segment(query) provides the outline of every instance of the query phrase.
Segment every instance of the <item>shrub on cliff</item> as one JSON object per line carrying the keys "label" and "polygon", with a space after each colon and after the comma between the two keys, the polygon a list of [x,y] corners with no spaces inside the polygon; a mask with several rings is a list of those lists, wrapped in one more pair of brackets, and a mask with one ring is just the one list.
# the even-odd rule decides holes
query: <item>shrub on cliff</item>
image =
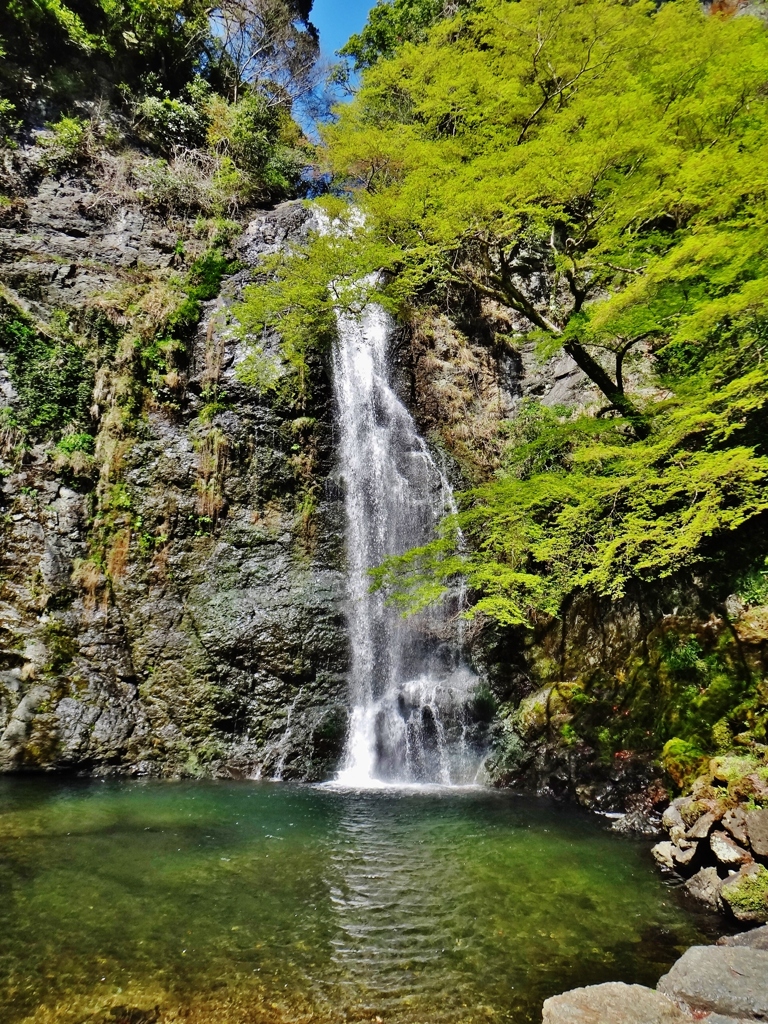
{"label": "shrub on cliff", "polygon": [[0,41],[0,144],[13,145],[12,134],[37,125],[44,110],[51,119],[36,140],[49,152],[36,168],[54,174],[87,167],[114,185],[115,174],[99,165],[102,151],[148,149],[163,162],[145,160],[137,172],[153,186],[142,194],[158,208],[219,212],[294,194],[306,159],[302,134],[292,116],[292,104],[313,88],[319,51],[317,33],[308,19],[310,5],[300,0],[222,0],[212,7],[195,0],[165,0],[152,4],[137,0],[126,6],[106,0],[86,0],[72,7],[62,2],[34,4],[19,0],[9,8],[11,33]]}

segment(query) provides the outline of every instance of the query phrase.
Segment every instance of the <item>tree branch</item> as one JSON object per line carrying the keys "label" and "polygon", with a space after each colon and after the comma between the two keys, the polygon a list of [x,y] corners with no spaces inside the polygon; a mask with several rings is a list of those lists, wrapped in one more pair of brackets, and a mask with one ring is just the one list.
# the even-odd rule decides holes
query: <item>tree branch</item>
{"label": "tree branch", "polygon": [[614,408],[630,422],[636,437],[641,440],[649,435],[649,427],[644,417],[633,401],[624,394],[623,387],[618,383],[613,381],[610,376],[586,349],[578,341],[570,340],[563,345],[564,350],[587,376],[600,390]]}

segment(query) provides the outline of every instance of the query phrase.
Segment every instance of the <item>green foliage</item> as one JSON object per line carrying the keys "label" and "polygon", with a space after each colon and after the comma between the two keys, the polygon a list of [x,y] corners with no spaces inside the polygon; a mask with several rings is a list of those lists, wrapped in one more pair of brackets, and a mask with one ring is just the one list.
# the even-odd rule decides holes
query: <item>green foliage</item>
{"label": "green foliage", "polygon": [[[768,61],[765,31],[757,19],[708,19],[693,0],[662,5],[593,0],[576,5],[557,0],[483,3],[460,17],[437,24],[423,46],[406,45],[368,71],[357,98],[326,131],[329,168],[366,188],[358,197],[371,231],[399,246],[402,267],[417,288],[428,278],[435,289],[469,288],[516,311],[556,347],[562,344],[604,393],[610,406],[639,421],[642,405],[625,394],[623,364],[636,345],[696,344],[731,318],[747,319],[760,307],[766,266],[762,256],[761,180],[766,104],[761,85]],[[533,270],[543,271],[550,289],[546,298],[525,285]],[[617,364],[611,373],[599,359],[601,349]]]}
{"label": "green foliage", "polygon": [[286,106],[250,89],[241,90],[237,102],[230,102],[197,77],[185,90],[184,99],[152,95],[144,97],[133,106],[136,129],[144,142],[163,155],[162,159],[145,161],[133,170],[144,201],[164,211],[197,210],[221,218],[253,203],[295,194],[306,158],[301,148],[302,137]]}
{"label": "green foliage", "polygon": [[[510,430],[510,445],[500,477],[466,495],[434,544],[388,563],[374,578],[409,609],[438,598],[456,573],[464,573],[476,598],[474,609],[509,624],[529,622],[536,613],[557,614],[565,596],[584,588],[619,599],[634,581],[647,583],[708,562],[721,539],[768,510],[766,435],[768,276],[765,166],[768,160],[768,36],[757,18],[709,18],[693,0],[661,5],[603,0],[523,0],[479,4],[434,26],[420,46],[405,43],[365,73],[361,90],[325,133],[328,167],[358,190],[360,272],[370,272],[367,254],[382,246],[378,265],[388,272],[380,291],[395,309],[438,294],[449,307],[466,294],[507,307],[548,355],[563,346],[604,395],[602,414],[573,415],[526,404]],[[644,350],[647,376],[633,395],[627,385],[627,366]]]}
{"label": "green foliage", "polygon": [[755,606],[768,604],[768,559],[760,567],[756,567],[745,573],[737,579],[735,588],[736,594],[749,605]]}
{"label": "green foliage", "polygon": [[139,129],[163,150],[171,153],[176,146],[198,147],[204,144],[207,130],[207,119],[203,111],[197,106],[179,99],[173,99],[167,95],[161,98],[151,95],[145,97],[136,107]]}
{"label": "green foliage", "polygon": [[[16,117],[16,105],[7,99],[0,98],[0,146],[9,145],[11,142],[11,137],[20,129],[22,124],[21,120]],[[2,57],[2,51],[0,51],[0,60]]]}
{"label": "green foliage", "polygon": [[71,163],[75,163],[85,154],[88,122],[81,118],[63,116],[60,120],[47,126],[53,134],[48,137],[43,136],[40,141],[43,146],[51,151],[50,162],[58,167]]}
{"label": "green foliage", "polygon": [[58,450],[67,455],[71,455],[76,452],[83,452],[87,454],[93,454],[95,442],[93,435],[82,433],[74,433],[66,435],[59,440],[56,446]]}
{"label": "green foliage", "polygon": [[[738,528],[768,508],[768,458],[737,442],[739,430],[759,429],[768,395],[760,370],[728,383],[722,390],[686,389],[685,400],[667,401],[656,411],[654,432],[642,441],[630,440],[620,421],[581,418],[564,422],[565,438],[560,438],[549,413],[540,417],[545,430],[509,458],[514,471],[461,496],[459,513],[448,519],[438,540],[424,548],[389,561],[375,573],[376,584],[394,587],[404,607],[416,608],[441,594],[455,573],[462,572],[479,598],[473,608],[508,624],[528,623],[535,612],[556,615],[565,596],[581,588],[620,598],[632,581],[651,582],[710,559],[708,540]],[[531,452],[553,467],[539,472]],[[532,466],[533,475],[520,479],[520,467]],[[561,465],[551,463],[554,450]]]}
{"label": "green foliage", "polygon": [[299,149],[301,136],[285,107],[270,101],[266,95],[250,90],[241,94],[238,103],[228,103],[223,97],[212,95],[205,109],[208,120],[207,144],[218,156],[224,168],[229,165],[240,170],[246,177],[254,198],[260,199],[266,196],[282,197],[292,194],[296,188],[307,156]]}
{"label": "green foliage", "polygon": [[[136,137],[167,159],[137,167],[135,193],[166,212],[197,209],[221,216],[245,205],[296,194],[304,161],[302,132],[291,115],[294,77],[308,87],[320,49],[302,4],[289,0],[230,0],[212,7],[197,0],[83,0],[73,4],[60,0],[12,0],[8,6],[11,31],[0,70],[0,142],[22,125],[15,112],[37,117],[40,108],[66,112],[39,140],[48,150],[47,170],[56,174],[97,156],[121,136],[123,143]],[[246,34],[239,42],[256,44],[245,67],[239,67],[233,50],[239,39],[227,37],[224,26],[236,23]],[[76,115],[98,95],[106,121]],[[126,118],[109,112],[115,107],[132,118],[132,127],[126,131]],[[112,126],[103,138],[94,129]]]}
{"label": "green foliage", "polygon": [[[308,361],[312,352],[327,349],[336,335],[338,316],[359,316],[374,298],[391,306],[393,296],[382,294],[377,278],[366,276],[389,262],[388,244],[374,241],[340,204],[330,201],[320,213],[328,222],[327,230],[289,252],[282,250],[262,261],[259,281],[245,288],[244,301],[233,310],[243,332],[249,341],[252,352],[240,371],[242,379],[263,391],[271,391],[301,405],[308,397],[311,387]],[[274,333],[280,337],[279,354],[268,352],[264,344]]]}
{"label": "green foliage", "polygon": [[674,633],[670,632],[663,635],[661,646],[661,655],[672,673],[682,673],[700,670],[703,664],[702,659],[703,652],[701,646],[695,637],[683,638]]}
{"label": "green foliage", "polygon": [[100,114],[95,114],[89,118],[63,116],[57,121],[46,126],[50,133],[37,136],[37,143],[46,150],[44,165],[49,173],[57,173],[77,166],[93,159],[98,153],[114,147],[119,141],[119,134],[113,125]]}
{"label": "green foliage", "polygon": [[443,0],[378,0],[377,4],[370,10],[366,24],[360,34],[353,35],[340,51],[340,55],[352,59],[354,71],[360,71],[372,66],[383,58],[391,57],[404,42],[413,42],[423,39],[427,29],[442,17],[445,5]]}
{"label": "green foliage", "polygon": [[6,59],[0,74],[0,88],[9,95],[12,91],[26,103],[31,83],[56,97],[80,99],[96,93],[98,82],[102,96],[105,84],[135,86],[143,81],[149,67],[157,80],[175,95],[192,76],[194,69],[210,39],[207,6],[197,0],[85,0],[73,4],[59,0],[11,0],[6,6],[9,31],[4,36]]}
{"label": "green foliage", "polygon": [[187,276],[187,289],[189,297],[194,301],[203,302],[216,298],[221,288],[221,284],[224,277],[235,272],[240,265],[219,248],[214,247],[208,249],[192,263]]}
{"label": "green foliage", "polygon": [[0,317],[0,351],[18,397],[14,405],[19,425],[34,438],[47,438],[57,436],[71,426],[77,427],[88,422],[94,375],[93,367],[83,343],[71,331],[65,317],[60,317],[50,332],[45,334],[30,323],[8,311]]}

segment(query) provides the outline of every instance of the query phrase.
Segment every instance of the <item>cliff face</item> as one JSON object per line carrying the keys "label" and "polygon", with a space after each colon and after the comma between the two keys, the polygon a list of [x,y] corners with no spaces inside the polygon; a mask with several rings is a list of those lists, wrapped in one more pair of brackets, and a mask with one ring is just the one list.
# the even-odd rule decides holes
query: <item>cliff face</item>
{"label": "cliff face", "polygon": [[[312,355],[313,396],[301,409],[242,383],[235,371],[246,355],[228,316],[262,255],[307,232],[307,212],[295,202],[227,226],[227,272],[201,304],[195,327],[159,371],[156,339],[130,340],[153,310],[209,250],[193,217],[163,215],[139,200],[114,199],[108,182],[75,174],[36,174],[33,152],[17,156],[13,200],[0,208],[0,312],[5,322],[35,324],[42,340],[60,337],[64,319],[80,332],[52,351],[33,385],[53,409],[63,386],[82,396],[92,446],[85,453],[66,448],[74,426],[55,422],[49,437],[20,434],[13,414],[25,402],[24,373],[6,331],[0,353],[0,447],[0,769],[37,768],[166,775],[199,774],[321,779],[336,769],[346,733],[348,641],[345,619],[344,510],[337,472],[329,363]],[[575,599],[560,622],[543,622],[526,632],[469,623],[466,636],[484,681],[474,711],[496,734],[488,771],[496,784],[524,786],[614,811],[660,775],[658,756],[666,735],[684,733],[691,715],[725,737],[741,729],[744,747],[765,739],[766,627],[761,609],[737,600],[716,600],[707,581],[680,580],[653,594],[635,593],[622,602]],[[489,307],[459,326],[428,310],[393,339],[391,354],[401,395],[457,486],[488,478],[499,464],[505,437],[500,427],[527,397],[574,408],[594,401],[594,391],[567,355],[539,364],[532,345],[515,350],[493,339],[498,310]],[[697,752],[682,744],[664,762],[678,784],[698,768]]]}
{"label": "cliff face", "polygon": [[[236,244],[243,269],[225,281],[220,298],[204,303],[203,317],[177,371],[166,376],[160,400],[148,398],[126,427],[124,415],[117,427],[122,377],[90,349],[94,383],[91,412],[96,435],[95,470],[85,475],[50,442],[19,445],[12,426],[5,426],[0,499],[0,765],[4,769],[51,768],[144,774],[205,773],[319,779],[337,759],[344,739],[347,648],[343,615],[342,511],[332,479],[331,402],[326,368],[318,362],[313,403],[301,416],[266,402],[234,376],[243,354],[223,315],[249,276],[248,266],[288,234],[305,231],[303,208],[290,204],[252,220]],[[28,184],[4,211],[0,242],[0,277],[5,305],[35,319],[43,331],[62,310],[75,316],[107,304],[115,289],[172,272],[180,235],[191,226],[168,221],[134,204],[105,205],[97,187],[83,179],[44,177]],[[3,404],[18,405],[5,351],[1,356]]]}
{"label": "cliff face", "polygon": [[[68,385],[85,395],[93,456],[66,455],[55,438],[76,428],[57,421],[47,439],[17,433],[12,415],[26,399],[12,370],[14,336],[6,334],[0,350],[0,402],[10,413],[2,423],[0,598],[0,767],[5,770],[37,768],[144,774],[214,774],[319,779],[337,765],[346,732],[348,643],[344,615],[344,511],[335,465],[331,387],[326,360],[314,355],[312,399],[300,412],[241,383],[235,370],[246,354],[227,317],[262,256],[307,233],[307,212],[292,202],[228,227],[229,269],[217,297],[203,303],[199,324],[160,375],[130,339],[206,244],[193,216],[162,211],[116,187],[107,165],[91,173],[50,173],[37,146],[8,157],[4,180],[14,198],[0,210],[0,301],[5,322],[17,316],[45,336],[55,337],[63,319],[76,326],[80,377]],[[499,458],[499,425],[526,395],[578,404],[589,397],[579,370],[561,359],[540,368],[528,349],[518,354],[435,316],[392,342],[392,361],[400,367],[400,392],[458,485],[491,472]],[[46,396],[57,389],[38,373],[32,389]],[[54,353],[50,380],[57,380],[63,357]]]}

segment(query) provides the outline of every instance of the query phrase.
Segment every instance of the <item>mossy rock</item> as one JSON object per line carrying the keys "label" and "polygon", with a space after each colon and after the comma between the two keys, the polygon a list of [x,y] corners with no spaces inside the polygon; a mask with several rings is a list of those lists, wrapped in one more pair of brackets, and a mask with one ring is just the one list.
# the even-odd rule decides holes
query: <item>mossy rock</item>
{"label": "mossy rock", "polygon": [[543,688],[521,701],[511,719],[513,725],[523,738],[531,738],[542,734],[549,728],[553,728],[557,731],[568,718],[572,710],[571,702],[574,694],[583,690],[579,683],[558,683]]}
{"label": "mossy rock", "polygon": [[763,765],[753,756],[738,754],[730,754],[715,758],[710,761],[710,775],[713,780],[730,784],[737,783],[751,774],[756,774],[768,782],[768,765]]}
{"label": "mossy rock", "polygon": [[722,897],[738,920],[757,923],[768,923],[768,870],[761,865],[751,865],[740,871],[738,875],[726,881],[722,889]]}
{"label": "mossy rock", "polygon": [[698,775],[700,775],[707,762],[706,756],[697,746],[679,738],[672,738],[664,746],[662,754],[662,763],[665,770],[679,789],[686,789]]}
{"label": "mossy rock", "polygon": [[680,814],[686,827],[689,828],[694,825],[697,820],[709,810],[706,804],[697,800],[688,800],[679,805]]}

